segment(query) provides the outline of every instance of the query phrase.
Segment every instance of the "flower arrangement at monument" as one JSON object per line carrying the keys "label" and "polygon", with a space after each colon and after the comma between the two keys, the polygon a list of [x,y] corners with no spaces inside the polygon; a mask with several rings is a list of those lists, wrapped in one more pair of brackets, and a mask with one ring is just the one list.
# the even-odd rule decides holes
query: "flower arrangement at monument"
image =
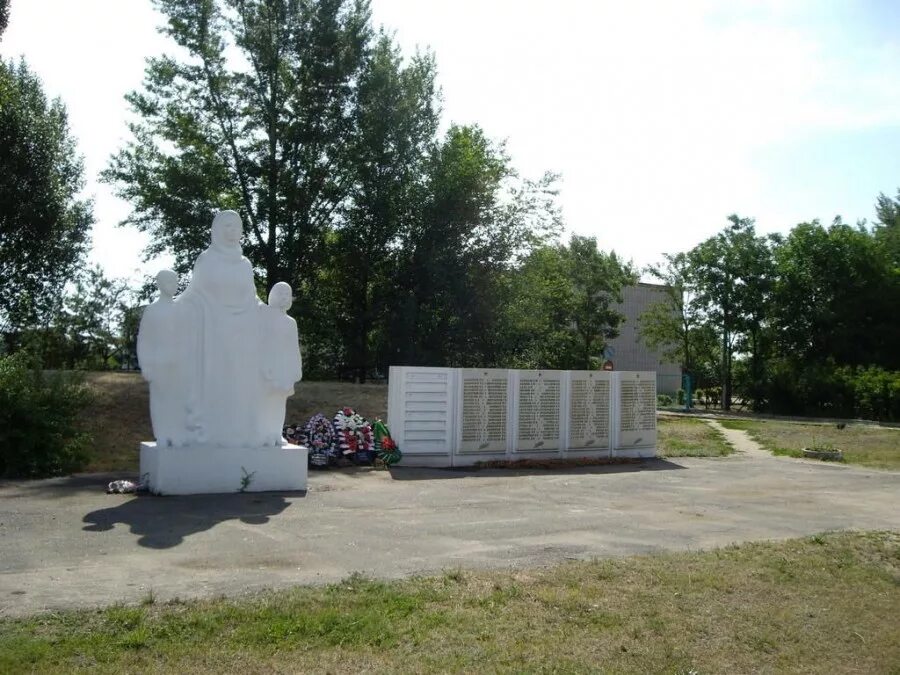
{"label": "flower arrangement at monument", "polygon": [[402,454],[397,444],[390,435],[390,431],[385,423],[379,418],[373,423],[373,431],[375,439],[375,449],[378,458],[385,466],[390,466],[400,461]]}
{"label": "flower arrangement at monument", "polygon": [[335,414],[333,422],[335,432],[338,451],[345,457],[361,464],[370,463],[374,460],[374,437],[371,425],[368,420],[357,413],[351,407],[344,407]]}
{"label": "flower arrangement at monument", "polygon": [[312,417],[303,425],[297,424],[285,427],[284,436],[289,442],[307,447],[309,454],[309,465],[314,468],[324,468],[333,463],[336,457],[335,440],[335,434],[333,424],[323,414],[319,413]]}

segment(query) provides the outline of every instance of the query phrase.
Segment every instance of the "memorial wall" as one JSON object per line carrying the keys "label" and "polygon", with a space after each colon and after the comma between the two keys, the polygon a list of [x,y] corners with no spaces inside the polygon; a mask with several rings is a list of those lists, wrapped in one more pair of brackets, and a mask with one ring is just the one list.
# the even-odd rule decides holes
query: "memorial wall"
{"label": "memorial wall", "polygon": [[487,460],[524,458],[613,457],[655,457],[656,433],[656,380],[654,372],[623,372],[391,367],[389,383],[388,423],[404,454],[403,464],[413,466],[464,466]]}
{"label": "memorial wall", "polygon": [[508,408],[508,371],[497,369],[480,370],[472,369],[463,369],[459,371],[461,397],[461,411],[459,452],[490,453],[504,452],[507,444]]}
{"label": "memorial wall", "polygon": [[596,372],[576,371],[569,374],[569,439],[568,444],[569,448],[592,449],[610,449],[610,400],[611,372]]}
{"label": "memorial wall", "polygon": [[517,396],[517,430],[515,449],[518,452],[543,452],[559,450],[562,444],[560,434],[561,430],[560,417],[562,405],[561,371],[518,371]]}

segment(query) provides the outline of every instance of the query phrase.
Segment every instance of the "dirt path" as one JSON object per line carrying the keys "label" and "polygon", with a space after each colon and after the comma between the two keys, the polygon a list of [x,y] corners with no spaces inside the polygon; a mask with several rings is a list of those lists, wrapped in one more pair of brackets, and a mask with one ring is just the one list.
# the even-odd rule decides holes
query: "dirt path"
{"label": "dirt path", "polygon": [[756,459],[772,459],[775,457],[770,452],[762,448],[759,443],[752,439],[747,431],[730,429],[725,427],[715,420],[709,419],[703,419],[701,420],[722,434],[727,442],[734,448],[737,453],[741,453]]}

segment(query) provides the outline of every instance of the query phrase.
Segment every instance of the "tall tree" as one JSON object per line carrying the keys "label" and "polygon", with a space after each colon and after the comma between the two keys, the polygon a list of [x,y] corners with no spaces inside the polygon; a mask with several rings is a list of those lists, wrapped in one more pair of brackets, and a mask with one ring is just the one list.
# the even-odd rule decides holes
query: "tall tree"
{"label": "tall tree", "polygon": [[695,331],[701,321],[698,309],[692,296],[689,261],[686,253],[664,254],[664,263],[647,267],[647,272],[664,285],[666,297],[665,301],[652,304],[640,318],[640,331],[641,337],[651,349],[660,350],[670,359],[678,362],[684,371],[692,373],[696,372],[696,347],[693,339]]}
{"label": "tall tree", "polygon": [[81,263],[89,241],[89,233],[93,220],[91,201],[78,198],[84,184],[82,160],[77,153],[75,141],[69,131],[65,106],[59,99],[48,102],[38,78],[29,71],[23,60],[17,64],[0,62],[0,278],[0,331],[7,334],[33,324],[57,307],[64,285]]}
{"label": "tall tree", "polygon": [[162,57],[150,60],[143,90],[128,97],[140,121],[132,126],[133,140],[113,158],[104,175],[134,207],[130,222],[151,234],[150,254],[166,250],[175,253],[177,271],[187,272],[190,262],[206,244],[211,213],[222,206],[239,210],[248,226],[244,249],[255,267],[261,287],[283,279],[291,283],[300,300],[295,305],[306,345],[308,370],[322,375],[339,363],[360,373],[392,363],[443,363],[497,358],[499,341],[490,329],[500,299],[502,272],[560,225],[553,175],[532,182],[515,176],[501,145],[490,141],[477,126],[452,126],[443,139],[436,138],[438,117],[434,59],[425,53],[404,61],[389,36],[371,31],[367,0],[154,0],[169,21],[165,30],[189,56],[184,60]]}
{"label": "tall tree", "polygon": [[828,228],[815,221],[797,225],[776,250],[777,278],[774,315],[778,351],[796,363],[823,363],[829,360],[840,365],[858,365],[877,364],[887,368],[899,368],[900,362],[894,345],[900,326],[896,309],[900,296],[900,278],[893,271],[887,257],[874,236],[862,227],[853,227],[836,218]]}
{"label": "tall tree", "polygon": [[900,274],[900,189],[898,189],[896,198],[891,198],[883,194],[879,194],[876,204],[877,221],[874,228],[874,235],[883,248],[896,274]]}
{"label": "tall tree", "polygon": [[425,181],[419,215],[405,232],[395,276],[396,297],[391,314],[393,352],[401,364],[450,363],[455,355],[467,351],[468,326],[479,302],[488,302],[490,296],[473,297],[469,275],[479,262],[490,263],[484,256],[484,243],[492,238],[495,231],[496,204],[503,181],[511,175],[508,158],[501,147],[494,143],[477,127],[452,126],[443,141],[432,146],[425,167]]}
{"label": "tall tree", "polygon": [[9,6],[10,0],[0,0],[0,37],[7,27],[8,23],[9,13]]}
{"label": "tall tree", "polygon": [[599,358],[608,340],[619,335],[618,327],[624,318],[616,306],[622,299],[622,287],[636,282],[636,276],[630,266],[619,260],[615,253],[606,253],[598,249],[596,238],[573,235],[568,245],[547,246],[536,249],[512,275],[513,294],[506,310],[510,337],[508,361],[522,367],[591,369],[599,366]]}
{"label": "tall tree", "polygon": [[[738,339],[745,331],[758,334],[764,319],[765,295],[771,282],[767,266],[768,247],[765,240],[756,236],[753,220],[732,215],[728,219],[731,224],[718,234],[701,243],[689,252],[688,257],[697,295],[697,301],[707,319],[718,330],[720,345],[720,372],[723,408],[730,409],[732,396],[732,374],[733,358]],[[761,348],[761,341],[757,339],[752,349]]]}
{"label": "tall tree", "polygon": [[132,365],[131,356],[141,309],[137,304],[135,294],[124,279],[108,279],[98,265],[78,271],[62,296],[58,308],[39,325],[28,328],[17,335],[17,346],[35,356],[48,369],[105,369]]}
{"label": "tall tree", "polygon": [[595,237],[572,236],[566,255],[570,278],[572,282],[573,304],[572,328],[578,339],[580,350],[579,359],[581,368],[590,369],[593,357],[600,353],[608,340],[618,336],[618,326],[625,317],[613,305],[622,302],[622,286],[636,282],[636,276],[628,265],[623,265],[614,252],[607,254],[599,251]]}
{"label": "tall tree", "polygon": [[405,66],[399,50],[386,35],[381,35],[361,75],[358,87],[351,147],[353,178],[349,201],[332,242],[330,262],[334,269],[333,277],[343,290],[343,301],[336,302],[334,313],[348,351],[348,360],[363,382],[373,363],[373,354],[388,329],[387,312],[391,302],[399,246],[418,218],[424,196],[423,175],[438,124],[434,59],[428,55],[417,55]]}
{"label": "tall tree", "polygon": [[740,276],[737,288],[738,328],[740,334],[736,343],[737,349],[748,356],[748,378],[741,393],[745,401],[748,397],[754,409],[761,409],[765,395],[765,363],[771,347],[770,315],[772,311],[772,297],[775,281],[775,268],[772,246],[772,239],[755,235],[752,229],[738,238],[735,244],[737,248],[738,268]]}
{"label": "tall tree", "polygon": [[114,157],[104,175],[132,205],[133,213],[127,222],[152,235],[148,255],[167,250],[174,254],[178,271],[183,272],[207,243],[211,216],[217,208],[233,208],[242,214],[247,232],[244,250],[257,269],[265,288],[283,279],[300,288],[315,270],[326,231],[350,193],[354,176],[347,148],[352,145],[355,90],[370,51],[371,33],[367,0],[153,0],[156,7],[169,19],[164,31],[189,56],[182,61],[167,55],[149,59],[143,90],[127,97],[139,120],[130,127],[134,138]]}
{"label": "tall tree", "polygon": [[502,353],[501,338],[494,324],[503,309],[503,276],[517,258],[559,232],[559,213],[555,198],[555,176],[549,174],[536,181],[522,180],[513,172],[503,146],[490,140],[478,126],[451,126],[441,143],[434,145],[426,163],[421,209],[402,234],[388,320],[391,326],[382,359],[395,363],[420,364],[489,365]]}
{"label": "tall tree", "polygon": [[64,312],[60,320],[67,329],[71,352],[68,367],[87,367],[93,369],[104,369],[122,365],[123,355],[123,323],[133,304],[132,292],[125,280],[107,277],[98,265],[85,270],[76,277],[74,287],[65,299]]}

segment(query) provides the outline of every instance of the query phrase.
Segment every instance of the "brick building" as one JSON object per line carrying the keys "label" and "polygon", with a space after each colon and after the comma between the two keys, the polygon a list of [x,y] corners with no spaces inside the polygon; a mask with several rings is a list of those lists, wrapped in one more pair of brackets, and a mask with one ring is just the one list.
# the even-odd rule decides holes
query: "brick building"
{"label": "brick building", "polygon": [[657,393],[674,395],[681,386],[681,369],[679,364],[668,361],[663,355],[650,349],[641,338],[639,320],[641,315],[652,305],[667,300],[666,287],[662,285],[643,283],[639,283],[635,286],[623,288],[623,303],[616,308],[626,316],[625,320],[619,327],[620,335],[609,343],[614,352],[611,359],[616,371],[657,371]]}

